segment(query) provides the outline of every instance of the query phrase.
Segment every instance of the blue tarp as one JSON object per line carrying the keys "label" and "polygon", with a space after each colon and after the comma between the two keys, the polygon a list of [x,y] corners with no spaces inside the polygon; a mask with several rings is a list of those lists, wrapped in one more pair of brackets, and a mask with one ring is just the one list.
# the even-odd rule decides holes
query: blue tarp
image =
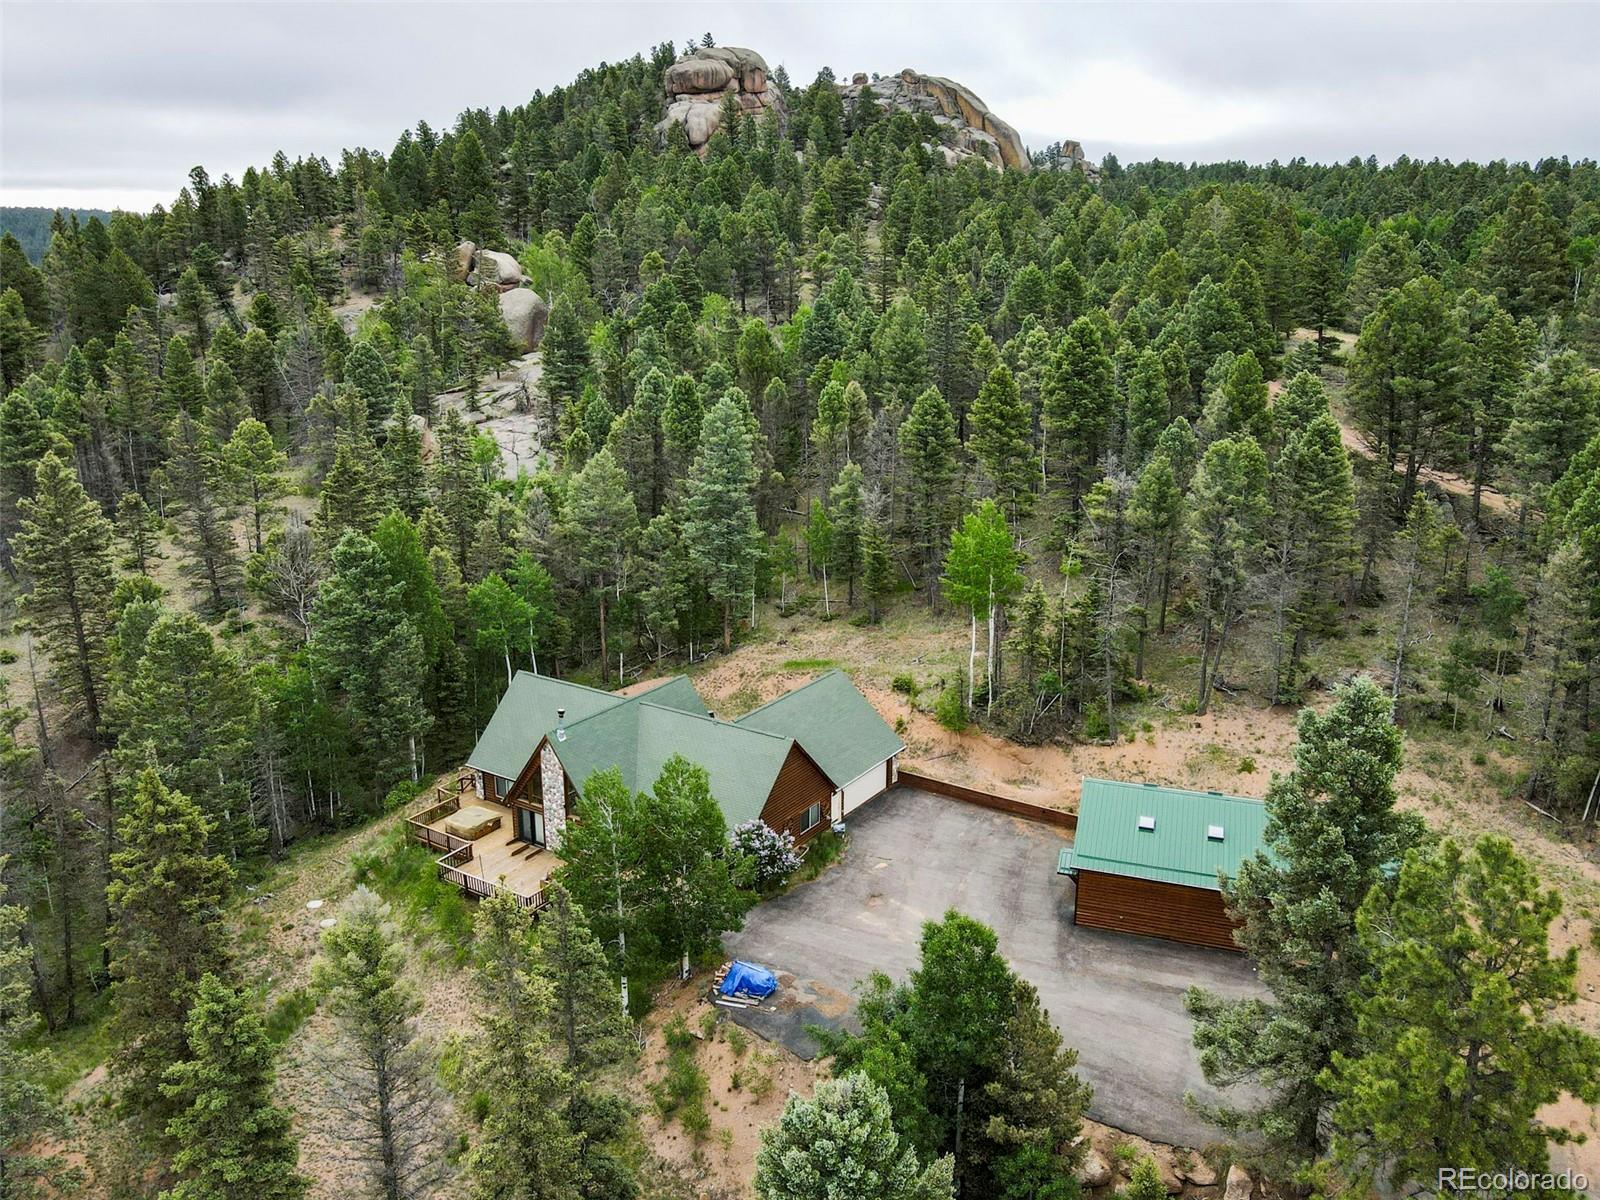
{"label": "blue tarp", "polygon": [[720,988],[720,993],[725,996],[744,994],[757,999],[765,998],[775,990],[777,985],[776,978],[772,972],[757,965],[736,959],[730,966]]}

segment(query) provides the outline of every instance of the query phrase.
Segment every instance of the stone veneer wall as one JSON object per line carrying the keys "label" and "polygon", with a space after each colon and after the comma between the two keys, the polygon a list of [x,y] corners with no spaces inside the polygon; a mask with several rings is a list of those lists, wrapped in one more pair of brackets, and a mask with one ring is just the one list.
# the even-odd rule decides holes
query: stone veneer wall
{"label": "stone veneer wall", "polygon": [[565,801],[564,771],[548,744],[541,755],[540,769],[546,842],[551,851],[558,852],[566,818]]}

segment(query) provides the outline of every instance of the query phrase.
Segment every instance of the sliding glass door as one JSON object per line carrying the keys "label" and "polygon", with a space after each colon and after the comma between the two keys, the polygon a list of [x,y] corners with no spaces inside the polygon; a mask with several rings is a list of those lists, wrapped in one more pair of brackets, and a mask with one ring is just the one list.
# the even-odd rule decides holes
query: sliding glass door
{"label": "sliding glass door", "polygon": [[516,810],[517,834],[520,840],[542,846],[545,844],[544,816],[542,812],[520,807]]}

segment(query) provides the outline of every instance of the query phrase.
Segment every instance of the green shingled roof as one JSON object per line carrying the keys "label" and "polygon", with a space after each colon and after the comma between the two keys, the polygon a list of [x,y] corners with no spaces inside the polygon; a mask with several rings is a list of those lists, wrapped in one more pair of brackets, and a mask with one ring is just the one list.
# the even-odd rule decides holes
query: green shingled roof
{"label": "green shingled roof", "polygon": [[[1235,876],[1241,862],[1261,848],[1267,812],[1259,800],[1144,784],[1084,778],[1071,863],[1073,868],[1218,890],[1217,872]],[[1141,818],[1153,819],[1154,829],[1140,829]],[[1209,837],[1212,826],[1221,828],[1221,841]]]}
{"label": "green shingled roof", "polygon": [[845,674],[835,668],[806,685],[784,695],[738,719],[737,725],[796,739],[838,788],[844,787],[904,749],[902,741]]}
{"label": "green shingled roof", "polygon": [[468,759],[468,766],[506,778],[516,778],[545,734],[556,727],[556,710],[565,708],[568,725],[625,702],[627,698],[555,678],[519,671],[502,697],[495,712]]}
{"label": "green shingled roof", "polygon": [[653,703],[655,691],[566,727],[566,739],[551,743],[567,775],[581,788],[593,773],[616,766],[630,790],[647,790],[654,784],[669,758],[676,752],[707,771],[712,792],[730,827],[759,816],[793,743],[791,739],[746,729],[699,714]]}
{"label": "green shingled roof", "polygon": [[[515,676],[468,761],[468,765],[508,779],[518,776],[542,739],[548,736],[567,775],[579,788],[593,773],[616,766],[631,790],[649,789],[674,752],[707,770],[712,791],[730,826],[758,816],[792,747],[797,741],[838,788],[845,786],[905,747],[845,675],[833,671],[734,722],[712,720],[690,680],[679,675],[639,695],[626,697],[523,671]],[[565,708],[564,737],[556,738],[556,709]]]}

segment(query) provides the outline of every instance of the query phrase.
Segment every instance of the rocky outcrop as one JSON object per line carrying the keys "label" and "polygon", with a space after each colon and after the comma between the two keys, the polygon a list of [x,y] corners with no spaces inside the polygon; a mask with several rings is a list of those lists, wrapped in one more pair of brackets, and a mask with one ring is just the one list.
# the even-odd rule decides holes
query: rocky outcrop
{"label": "rocky outcrop", "polygon": [[756,117],[770,109],[777,111],[780,122],[786,121],[787,112],[781,93],[768,81],[768,67],[761,55],[750,49],[738,47],[702,47],[684,55],[665,70],[663,81],[667,98],[666,114],[655,130],[662,138],[675,125],[682,125],[690,146],[702,155],[710,139],[721,126],[723,100],[731,94],[742,111]]}
{"label": "rocky outcrop", "polygon": [[1088,161],[1081,144],[1077,140],[1065,139],[1046,148],[1043,155],[1044,165],[1047,169],[1060,170],[1077,170],[1093,181],[1098,181],[1100,172],[1096,165]]}
{"label": "rocky outcrop", "polygon": [[515,287],[523,283],[525,278],[517,260],[510,254],[488,250],[478,250],[476,261],[477,282],[505,287]]}
{"label": "rocky outcrop", "polygon": [[1090,1188],[1102,1187],[1112,1181],[1112,1171],[1110,1165],[1099,1151],[1091,1147],[1087,1151],[1075,1174],[1079,1183]]}
{"label": "rocky outcrop", "polygon": [[[857,71],[849,82],[836,85],[848,112],[866,95],[888,113],[900,111],[929,117],[939,128],[939,141],[928,145],[953,166],[973,157],[997,169],[1028,171],[1033,165],[1017,130],[994,113],[973,90],[953,80],[907,69],[895,75],[873,78]],[[662,139],[675,126],[681,126],[691,147],[703,156],[708,142],[721,126],[724,100],[731,95],[743,112],[757,116],[769,109],[776,111],[781,124],[788,121],[783,94],[769,82],[767,63],[756,51],[739,47],[702,47],[686,53],[666,69],[663,78],[667,111],[655,130]],[[1097,175],[1077,142],[1065,140],[1051,147],[1048,166],[1078,169],[1092,179]]]}
{"label": "rocky outcrop", "polygon": [[850,84],[839,87],[848,110],[858,102],[864,89],[870,88],[871,95],[884,110],[928,115],[943,128],[943,145],[960,157],[977,157],[997,168],[1026,171],[1032,166],[1017,130],[993,113],[970,88],[947,78],[922,74],[908,68],[896,75],[882,77],[869,82],[864,73],[855,73]]}
{"label": "rocky outcrop", "polygon": [[477,250],[476,244],[469,240],[464,240],[456,246],[450,265],[452,279],[457,282],[465,282],[471,272],[473,263]]}
{"label": "rocky outcrop", "polygon": [[498,302],[503,321],[514,343],[525,351],[536,350],[542,338],[549,312],[549,305],[526,284],[527,279],[515,257],[508,253],[479,248],[473,242],[464,240],[456,246],[447,263],[453,279],[484,289],[493,289],[499,293]]}
{"label": "rocky outcrop", "polygon": [[549,305],[530,288],[518,286],[501,292],[499,302],[501,314],[509,333],[518,346],[528,351],[536,350],[541,342],[549,314]]}

